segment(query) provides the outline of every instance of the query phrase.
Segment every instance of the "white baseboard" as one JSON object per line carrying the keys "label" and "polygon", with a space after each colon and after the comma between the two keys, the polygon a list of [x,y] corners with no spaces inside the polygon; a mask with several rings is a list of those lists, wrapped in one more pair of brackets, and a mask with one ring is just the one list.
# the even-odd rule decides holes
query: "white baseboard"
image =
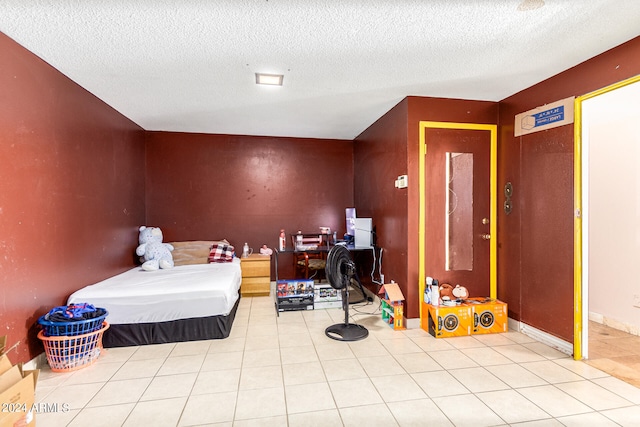
{"label": "white baseboard", "polygon": [[601,324],[636,336],[640,336],[640,327],[635,325],[630,324],[625,322],[618,321],[598,313],[589,312],[588,317],[590,321]]}
{"label": "white baseboard", "polygon": [[592,312],[589,312],[588,316],[588,320],[600,324],[604,324],[604,316],[600,314]]}
{"label": "white baseboard", "polygon": [[46,354],[43,352],[29,361],[23,364],[23,369],[28,370],[32,370],[41,369],[46,366],[47,366],[47,363]]}
{"label": "white baseboard", "polygon": [[508,318],[508,329],[509,331],[520,332],[521,326],[521,322],[518,321],[511,318]]}
{"label": "white baseboard", "polygon": [[563,353],[569,355],[573,355],[573,344],[547,333],[522,322],[519,322],[519,331],[524,334]]}
{"label": "white baseboard", "polygon": [[420,318],[414,318],[408,319],[410,318],[405,318],[405,327],[408,329],[417,329],[421,328],[421,325]]}

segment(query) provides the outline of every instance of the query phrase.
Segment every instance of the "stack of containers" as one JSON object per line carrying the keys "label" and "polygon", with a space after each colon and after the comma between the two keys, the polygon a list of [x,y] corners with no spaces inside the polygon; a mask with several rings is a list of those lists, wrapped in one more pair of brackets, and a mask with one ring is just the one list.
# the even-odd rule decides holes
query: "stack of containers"
{"label": "stack of containers", "polygon": [[479,334],[507,332],[508,326],[508,309],[507,304],[496,299],[486,298],[466,298],[459,304],[451,306],[441,306],[439,300],[438,281],[429,277],[425,289],[422,308],[421,328],[437,338],[464,336]]}
{"label": "stack of containers", "polygon": [[[54,372],[64,372],[76,370],[90,365],[98,358],[102,349],[102,334],[108,329],[109,325],[105,320],[109,312],[103,308],[95,308],[88,304],[77,304],[65,307],[57,307],[38,319],[38,323],[43,327],[37,336],[43,343],[48,363]],[[58,319],[53,319],[52,313],[66,309],[70,312],[80,306],[88,310],[94,310],[89,319],[62,321]]]}

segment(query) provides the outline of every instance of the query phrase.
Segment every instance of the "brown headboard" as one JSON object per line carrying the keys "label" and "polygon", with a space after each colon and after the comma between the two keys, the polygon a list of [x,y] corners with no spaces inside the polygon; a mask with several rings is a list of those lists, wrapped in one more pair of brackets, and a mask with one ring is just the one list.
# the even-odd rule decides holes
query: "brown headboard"
{"label": "brown headboard", "polygon": [[207,264],[212,244],[217,243],[229,243],[225,240],[217,240],[215,241],[191,241],[169,242],[174,248],[172,254],[175,266],[194,264]]}

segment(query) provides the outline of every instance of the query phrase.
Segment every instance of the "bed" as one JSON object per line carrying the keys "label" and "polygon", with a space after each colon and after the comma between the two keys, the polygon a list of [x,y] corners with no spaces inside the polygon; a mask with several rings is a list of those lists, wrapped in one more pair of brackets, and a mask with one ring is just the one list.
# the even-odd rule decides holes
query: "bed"
{"label": "bed", "polygon": [[106,319],[110,325],[103,337],[103,346],[114,347],[225,338],[229,335],[240,299],[241,270],[239,258],[234,258],[231,262],[209,263],[208,258],[213,241],[194,241],[190,242],[170,242],[174,247],[173,255],[175,268],[148,272],[137,267],[74,292],[68,299],[68,304],[87,302],[106,309],[109,313]]}

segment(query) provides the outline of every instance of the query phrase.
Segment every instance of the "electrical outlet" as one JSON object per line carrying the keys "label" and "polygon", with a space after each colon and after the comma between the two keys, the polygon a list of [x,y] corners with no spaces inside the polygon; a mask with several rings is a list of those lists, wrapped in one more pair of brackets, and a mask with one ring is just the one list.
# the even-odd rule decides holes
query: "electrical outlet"
{"label": "electrical outlet", "polygon": [[380,281],[383,285],[385,283],[384,278],[384,274],[380,274]]}
{"label": "electrical outlet", "polygon": [[639,294],[635,294],[633,297],[633,306],[637,308],[640,308],[640,296]]}

